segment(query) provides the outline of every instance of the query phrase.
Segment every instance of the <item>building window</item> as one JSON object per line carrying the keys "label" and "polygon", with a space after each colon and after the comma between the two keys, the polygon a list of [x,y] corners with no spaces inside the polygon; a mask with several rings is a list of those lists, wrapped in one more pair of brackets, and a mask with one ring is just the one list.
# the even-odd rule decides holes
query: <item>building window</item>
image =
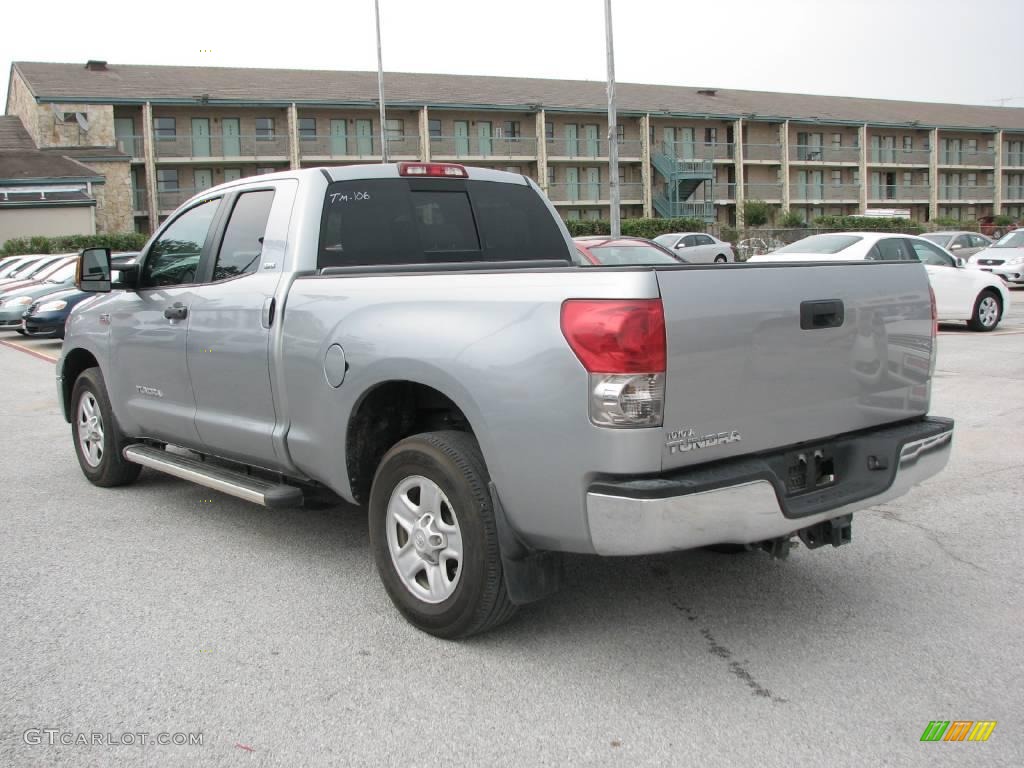
{"label": "building window", "polygon": [[550,186],[555,184],[555,168],[550,166],[546,169],[547,183]]}
{"label": "building window", "polygon": [[501,170],[511,173],[522,175],[522,170],[521,166],[506,166]]}
{"label": "building window", "polygon": [[178,169],[157,169],[157,183],[159,192],[171,192],[179,190]]}
{"label": "building window", "polygon": [[903,151],[907,153],[911,152],[913,148],[913,136],[902,136],[903,147]]}
{"label": "building window", "polygon": [[975,154],[977,153],[978,144],[977,139],[967,139],[967,149],[968,153]]}
{"label": "building window", "polygon": [[298,133],[300,140],[307,141],[316,139],[316,122],[315,118],[298,118]]}
{"label": "building window", "polygon": [[172,117],[156,117],[154,120],[154,136],[157,141],[174,141],[176,138],[176,119]]}
{"label": "building window", "polygon": [[903,186],[906,187],[912,186],[912,182],[913,176],[912,172],[903,172]]}
{"label": "building window", "polygon": [[519,138],[521,135],[520,121],[504,121],[503,126],[503,133],[506,138]]}
{"label": "building window", "polygon": [[841,148],[842,144],[842,133],[832,133],[832,148]]}
{"label": "building window", "polygon": [[275,137],[274,134],[274,118],[255,118],[255,137],[257,141],[273,141]]}
{"label": "building window", "polygon": [[256,175],[261,175],[273,173],[277,172],[278,169],[271,167],[261,167],[256,169]]}
{"label": "building window", "polygon": [[624,143],[625,139],[625,126],[620,124],[617,127],[617,142],[620,144]]}
{"label": "building window", "polygon": [[842,169],[834,169],[831,173],[833,186],[840,186],[842,183]]}
{"label": "building window", "polygon": [[859,169],[853,169],[852,176],[854,185],[860,185],[860,178]]}
{"label": "building window", "polygon": [[442,139],[442,124],[440,119],[428,119],[428,130],[431,141],[436,141]]}
{"label": "building window", "polygon": [[705,128],[704,144],[707,146],[713,145],[717,143],[717,128],[713,127]]}
{"label": "building window", "polygon": [[547,142],[554,142],[555,125],[550,122],[545,122],[544,128],[545,130],[545,138]]}
{"label": "building window", "polygon": [[389,140],[400,140],[404,138],[404,119],[387,119],[385,125],[386,138]]}
{"label": "building window", "polygon": [[580,211],[576,209],[571,209],[567,212],[566,219],[569,221],[580,221]]}

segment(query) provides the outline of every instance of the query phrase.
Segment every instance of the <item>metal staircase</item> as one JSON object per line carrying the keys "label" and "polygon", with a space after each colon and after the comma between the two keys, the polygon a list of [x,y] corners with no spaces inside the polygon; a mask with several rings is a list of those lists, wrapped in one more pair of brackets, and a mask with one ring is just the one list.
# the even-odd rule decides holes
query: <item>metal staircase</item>
{"label": "metal staircase", "polygon": [[[713,163],[709,160],[693,159],[678,156],[677,149],[683,149],[680,145],[664,144],[657,144],[652,150],[651,157],[652,166],[665,180],[665,192],[656,193],[652,201],[658,214],[663,217],[686,217],[701,218],[709,222],[715,220],[715,211],[711,196],[711,183],[714,177]],[[694,195],[703,186],[703,195],[698,199],[694,199]]]}

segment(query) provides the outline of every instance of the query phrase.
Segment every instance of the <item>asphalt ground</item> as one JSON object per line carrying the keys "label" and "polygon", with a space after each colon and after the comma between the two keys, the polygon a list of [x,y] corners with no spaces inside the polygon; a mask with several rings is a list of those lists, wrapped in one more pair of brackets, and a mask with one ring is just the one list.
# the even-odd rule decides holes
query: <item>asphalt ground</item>
{"label": "asphalt ground", "polygon": [[[131,488],[107,490],[91,487],[78,469],[66,424],[57,411],[52,365],[43,356],[56,357],[60,343],[0,335],[0,699],[0,766],[610,765],[807,766],[1024,766],[1024,611],[1021,522],[1024,504],[1024,291],[1017,290],[1016,304],[996,333],[976,334],[957,326],[942,327],[932,412],[958,420],[953,456],[947,470],[899,500],[855,515],[851,546],[795,551],[783,562],[759,553],[731,556],[699,551],[630,559],[568,558],[565,588],[488,635],[455,644],[413,630],[391,606],[372,568],[363,510],[325,505],[277,513],[146,470]],[[920,742],[931,720],[997,721],[988,742]],[[142,745],[142,734],[202,733],[202,745]]]}

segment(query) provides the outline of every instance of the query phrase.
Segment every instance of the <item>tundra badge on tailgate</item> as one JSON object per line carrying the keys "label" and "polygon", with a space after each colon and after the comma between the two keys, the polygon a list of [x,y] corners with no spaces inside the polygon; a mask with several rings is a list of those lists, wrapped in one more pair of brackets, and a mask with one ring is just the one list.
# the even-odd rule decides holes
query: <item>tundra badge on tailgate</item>
{"label": "tundra badge on tailgate", "polygon": [[740,441],[742,438],[740,432],[736,430],[707,434],[698,436],[692,428],[667,433],[666,445],[671,454],[683,452]]}

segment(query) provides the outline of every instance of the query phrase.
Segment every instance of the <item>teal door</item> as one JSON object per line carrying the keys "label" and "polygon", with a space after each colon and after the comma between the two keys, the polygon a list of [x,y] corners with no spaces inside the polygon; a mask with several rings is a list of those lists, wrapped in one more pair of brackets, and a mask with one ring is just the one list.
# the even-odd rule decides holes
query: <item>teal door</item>
{"label": "teal door", "polygon": [[454,121],[455,151],[456,156],[461,157],[469,155],[469,125],[468,121]]}
{"label": "teal door", "polygon": [[601,196],[600,179],[600,168],[586,168],[586,185],[584,194],[587,201],[595,201],[599,200]]}
{"label": "teal door", "polygon": [[361,119],[356,121],[357,153],[360,156],[368,156],[373,154],[373,137],[372,120]]}
{"label": "teal door", "polygon": [[224,171],[224,181],[227,182],[237,180],[241,178],[241,170],[237,168],[225,168]]}
{"label": "teal door", "polygon": [[588,124],[584,126],[584,154],[588,157],[597,157],[599,154],[599,126],[594,124]]}
{"label": "teal door", "polygon": [[335,157],[348,155],[347,142],[347,121],[343,119],[332,119],[330,125],[330,154]]}
{"label": "teal door", "polygon": [[577,168],[566,168],[565,171],[566,200],[571,201],[577,201],[579,198],[579,176]]}
{"label": "teal door", "polygon": [[672,127],[665,127],[663,130],[663,150],[665,154],[671,157],[676,157],[676,152],[675,146],[676,144],[676,130]]}
{"label": "teal door", "polygon": [[579,155],[578,125],[568,123],[565,127],[565,153],[567,156],[574,157]]}
{"label": "teal door", "polygon": [[198,192],[209,188],[213,186],[212,170],[208,169],[195,169],[194,176],[195,191]]}
{"label": "teal door", "polygon": [[136,150],[133,118],[115,118],[115,133],[116,143],[119,150],[133,157],[138,157]]}
{"label": "teal door", "polygon": [[492,152],[492,124],[488,121],[479,121],[477,124],[478,129],[479,149],[479,154],[484,157],[489,156]]}
{"label": "teal door", "polygon": [[241,155],[240,138],[240,122],[238,118],[226,118],[222,120],[222,129],[223,133],[222,140],[224,157],[237,157]]}
{"label": "teal door", "polygon": [[695,158],[696,152],[696,140],[695,136],[696,132],[694,128],[680,128],[681,138],[681,152],[678,156],[686,160],[691,160]]}
{"label": "teal door", "polygon": [[210,130],[208,118],[192,118],[191,122],[192,130],[192,151],[191,155],[194,157],[210,157]]}

